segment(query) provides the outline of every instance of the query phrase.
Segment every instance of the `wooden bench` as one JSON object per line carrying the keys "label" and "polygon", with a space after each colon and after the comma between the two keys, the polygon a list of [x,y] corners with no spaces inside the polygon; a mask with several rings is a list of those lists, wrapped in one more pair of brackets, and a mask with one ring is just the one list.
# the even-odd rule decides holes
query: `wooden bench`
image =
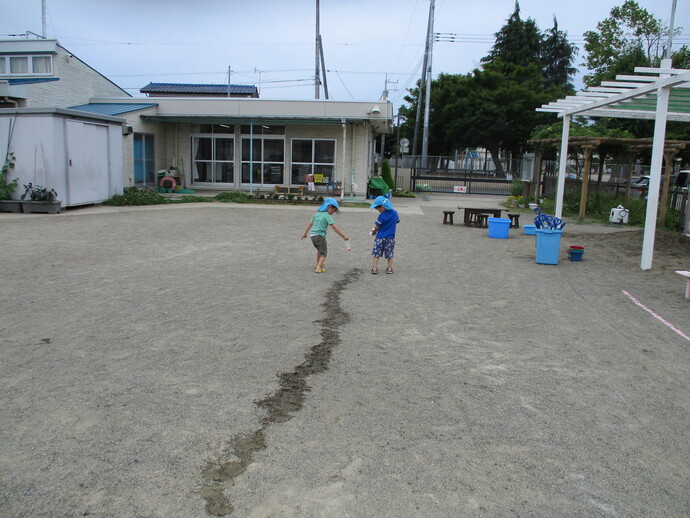
{"label": "wooden bench", "polygon": [[456,211],[443,211],[444,216],[443,219],[443,224],[448,224],[453,225],[453,216],[455,212]]}
{"label": "wooden bench", "polygon": [[487,228],[488,226],[488,219],[490,216],[490,214],[484,213],[480,213],[476,214],[476,226],[480,228]]}
{"label": "wooden bench", "polygon": [[520,214],[516,213],[509,213],[507,214],[511,221],[510,226],[510,228],[520,228],[519,221]]}
{"label": "wooden bench", "polygon": [[494,217],[500,218],[501,216],[502,209],[493,209],[489,208],[485,209],[475,208],[469,208],[457,207],[460,209],[464,209],[464,215],[463,224],[466,226],[477,226],[478,215],[484,213],[490,215]]}
{"label": "wooden bench", "polygon": [[304,194],[304,186],[282,186],[276,185],[274,188],[274,192],[277,194],[285,194],[289,195],[290,194],[294,195],[303,196]]}
{"label": "wooden bench", "polygon": [[690,271],[676,271],[676,273],[686,278],[687,280],[687,284],[685,294],[685,298],[690,300]]}

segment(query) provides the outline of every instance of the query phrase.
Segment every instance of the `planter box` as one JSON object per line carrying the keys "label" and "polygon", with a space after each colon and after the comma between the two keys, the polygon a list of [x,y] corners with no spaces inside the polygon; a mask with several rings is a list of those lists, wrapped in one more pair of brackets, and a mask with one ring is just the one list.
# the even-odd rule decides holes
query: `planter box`
{"label": "planter box", "polygon": [[16,200],[0,200],[0,212],[21,213],[23,208],[21,207],[23,202]]}
{"label": "planter box", "polygon": [[44,202],[40,201],[21,201],[23,213],[32,213],[55,214],[59,213],[61,209],[61,201],[58,200],[54,201],[48,201]]}

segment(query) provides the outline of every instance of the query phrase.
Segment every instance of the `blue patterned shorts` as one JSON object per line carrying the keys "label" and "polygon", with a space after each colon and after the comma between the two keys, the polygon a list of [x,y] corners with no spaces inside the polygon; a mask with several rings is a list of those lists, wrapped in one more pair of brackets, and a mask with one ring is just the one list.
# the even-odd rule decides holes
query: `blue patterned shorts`
{"label": "blue patterned shorts", "polygon": [[385,257],[386,259],[393,258],[394,256],[395,238],[375,238],[373,247],[372,256],[375,257]]}

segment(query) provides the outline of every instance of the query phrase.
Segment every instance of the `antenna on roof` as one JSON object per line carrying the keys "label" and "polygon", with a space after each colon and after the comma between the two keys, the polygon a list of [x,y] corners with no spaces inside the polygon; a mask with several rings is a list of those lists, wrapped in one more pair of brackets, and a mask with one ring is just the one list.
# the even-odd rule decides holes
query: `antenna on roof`
{"label": "antenna on roof", "polygon": [[46,15],[46,0],[42,0],[42,36],[45,40],[47,36],[46,21],[47,16]]}

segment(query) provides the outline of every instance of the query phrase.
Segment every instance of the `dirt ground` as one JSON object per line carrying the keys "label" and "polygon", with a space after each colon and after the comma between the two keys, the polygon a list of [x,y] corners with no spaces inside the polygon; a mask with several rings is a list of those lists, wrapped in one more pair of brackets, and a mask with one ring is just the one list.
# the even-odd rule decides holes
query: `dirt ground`
{"label": "dirt ground", "polygon": [[[685,281],[673,271],[690,269],[690,238],[658,232],[652,270],[640,270],[642,230],[606,225],[565,225],[558,266],[535,262],[535,238],[512,228],[508,239],[489,239],[486,229],[462,227],[459,206],[495,206],[501,198],[428,195],[418,199],[394,199],[400,214],[394,275],[370,275],[372,209],[345,208],[335,221],[351,237],[352,251],[331,231],[326,274],[313,274],[313,245],[299,239],[314,208],[211,203],[156,207],[71,209],[55,216],[0,214],[2,300],[0,309],[0,517],[232,517],[690,516],[690,301],[683,298]],[[586,247],[581,263],[567,260],[569,245]],[[443,225],[441,210],[456,210],[455,225]]]}

